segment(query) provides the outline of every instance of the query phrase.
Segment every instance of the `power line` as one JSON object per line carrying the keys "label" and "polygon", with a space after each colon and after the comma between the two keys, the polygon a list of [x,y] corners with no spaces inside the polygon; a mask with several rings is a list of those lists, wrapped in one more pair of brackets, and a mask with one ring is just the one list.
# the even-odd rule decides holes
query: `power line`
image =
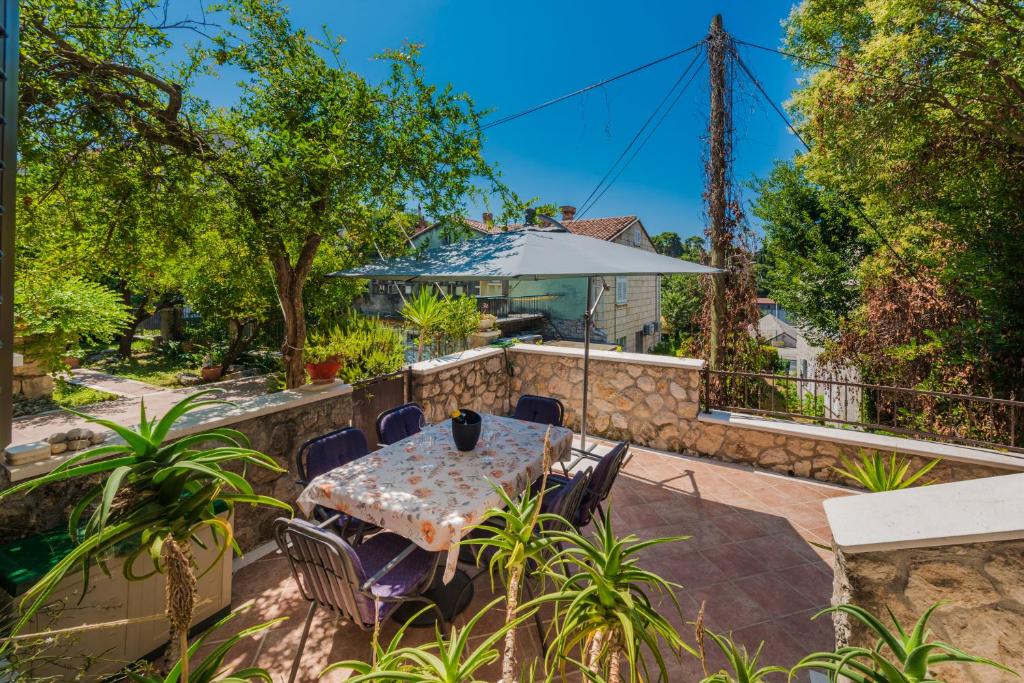
{"label": "power line", "polygon": [[586,208],[579,215],[582,219],[582,215],[591,209],[615,183],[625,170],[639,154],[681,98],[703,66],[706,61],[706,56],[698,66],[689,79],[678,92],[673,100],[664,111],[659,119],[626,162],[622,166],[615,175]]}
{"label": "power line", "polygon": [[483,131],[514,120],[597,88],[608,84],[693,50],[702,44],[703,39],[687,47],[644,64],[561,96],[529,108],[514,114],[509,115],[480,126],[479,130]]}
{"label": "power line", "polygon": [[579,214],[581,218],[592,206],[591,201],[621,162],[630,151],[668,101],[700,57],[701,53],[698,52],[672,85],[620,154],[592,190],[585,200],[581,204]]}

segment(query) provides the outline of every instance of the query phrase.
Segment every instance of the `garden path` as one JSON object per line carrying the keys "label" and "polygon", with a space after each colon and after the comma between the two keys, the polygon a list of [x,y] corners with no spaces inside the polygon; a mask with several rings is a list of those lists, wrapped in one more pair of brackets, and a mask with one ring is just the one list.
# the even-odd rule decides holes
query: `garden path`
{"label": "garden path", "polygon": [[118,376],[88,368],[78,368],[71,371],[71,383],[107,392],[121,396],[134,397],[139,397],[158,392],[167,391],[167,389],[136,380]]}
{"label": "garden path", "polygon": [[[120,399],[102,402],[83,407],[80,411],[92,416],[115,421],[121,424],[132,425],[139,423],[140,405],[144,400],[147,414],[150,418],[162,416],[169,408],[186,396],[205,389],[218,388],[225,392],[217,398],[234,401],[267,394],[267,376],[253,376],[196,386],[173,389],[158,387],[131,380],[122,380],[129,383],[149,387],[150,391],[133,395],[125,393],[135,388],[121,384],[122,390],[99,384],[88,384],[88,386],[123,395]],[[63,410],[57,410],[19,418],[13,421],[12,443],[16,444],[44,440],[54,433],[78,427],[91,427],[86,420]],[[93,375],[105,375],[90,370]],[[75,373],[76,379],[80,371],[76,369]]]}

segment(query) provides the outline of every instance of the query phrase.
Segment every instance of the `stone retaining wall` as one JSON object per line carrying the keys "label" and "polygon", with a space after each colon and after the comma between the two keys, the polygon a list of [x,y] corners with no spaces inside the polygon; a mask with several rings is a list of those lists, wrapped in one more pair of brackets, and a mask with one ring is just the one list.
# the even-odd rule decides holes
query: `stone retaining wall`
{"label": "stone retaining wall", "polygon": [[[339,383],[317,391],[289,391],[242,401],[236,408],[218,406],[187,415],[171,435],[178,438],[208,428],[229,426],[248,435],[253,448],[271,455],[288,473],[274,473],[252,467],[247,469],[247,478],[258,493],[273,496],[293,504],[299,493],[294,458],[299,447],[308,439],[351,423],[352,415],[351,388]],[[16,495],[4,500],[0,508],[0,539],[13,540],[65,524],[73,506],[81,497],[91,482],[75,481],[46,486],[27,495]],[[236,510],[235,535],[244,551],[272,538],[270,524],[282,512],[278,510],[241,505]],[[0,467],[0,490],[10,487],[12,480],[12,468]]]}
{"label": "stone retaining wall", "polygon": [[481,412],[504,415],[510,412],[506,350],[496,348],[482,348],[467,351],[437,359],[416,363],[411,366],[411,400],[421,405],[429,422],[437,422],[446,419],[455,408],[467,408]]}
{"label": "stone retaining wall", "polygon": [[[1019,671],[1024,671],[1024,541],[1016,540],[849,554],[837,550],[834,603],[854,603],[883,618],[891,626],[886,609],[891,609],[905,629],[910,629],[923,611],[940,600],[945,602],[928,622],[936,638],[973,654],[987,657]],[[937,669],[942,680],[951,683],[1006,683],[1020,679],[988,667],[948,665]],[[842,616],[835,618],[837,643],[873,647],[877,638],[860,624]]]}

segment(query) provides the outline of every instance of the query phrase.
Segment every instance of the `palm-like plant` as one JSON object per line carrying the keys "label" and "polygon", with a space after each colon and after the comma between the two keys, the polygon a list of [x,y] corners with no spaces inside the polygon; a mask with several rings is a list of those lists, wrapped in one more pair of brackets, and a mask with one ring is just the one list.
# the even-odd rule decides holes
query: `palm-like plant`
{"label": "palm-like plant", "polygon": [[935,459],[927,463],[913,473],[910,472],[911,460],[907,458],[899,458],[895,452],[887,460],[879,452],[861,450],[860,455],[860,463],[854,462],[845,457],[840,458],[844,468],[832,468],[838,473],[856,481],[870,492],[880,492],[904,489],[910,487],[935,467],[942,459]]}
{"label": "palm-like plant", "polygon": [[879,640],[874,648],[855,646],[840,647],[836,651],[813,653],[804,658],[793,668],[791,675],[801,669],[825,669],[833,683],[844,677],[855,683],[916,683],[936,680],[930,668],[947,663],[973,664],[989,666],[1017,675],[1014,671],[990,659],[969,654],[945,642],[932,640],[927,624],[933,613],[942,603],[936,603],[929,607],[917,621],[909,633],[901,625],[893,613],[889,611],[894,627],[891,631],[882,621],[865,609],[854,605],[840,605],[823,610],[814,617],[833,612],[843,612],[863,623]]}
{"label": "palm-like plant", "polygon": [[[258,634],[287,619],[283,617],[243,629],[220,643],[195,666],[191,673],[190,683],[250,683],[255,680],[273,682],[272,676],[266,669],[255,667],[248,667],[229,672],[222,671],[224,657],[244,638]],[[127,679],[133,683],[180,683],[182,679],[182,659],[165,675],[153,675],[130,670],[126,672]],[[188,650],[189,659],[194,658],[197,652],[211,635],[236,616],[239,612],[234,612],[220,620],[191,643]]]}
{"label": "palm-like plant", "polygon": [[[165,443],[175,423],[192,410],[228,402],[201,399],[217,389],[194,393],[173,406],[160,420],[149,420],[142,404],[139,424],[134,430],[106,420],[79,415],[116,433],[125,443],[103,446],[72,457],[50,473],[0,492],[0,500],[16,493],[32,491],[49,484],[87,477],[96,481],[72,510],[67,527],[75,545],[71,552],[53,567],[26,593],[20,604],[21,615],[10,631],[17,634],[42,606],[61,580],[72,570],[81,568],[86,586],[93,562],[108,572],[105,559],[127,545],[132,548],[124,562],[124,574],[127,580],[140,580],[159,572],[166,574],[166,610],[173,645],[181,651],[181,681],[189,681],[187,633],[195,608],[197,577],[191,542],[203,543],[196,534],[209,527],[220,552],[208,570],[215,566],[230,544],[237,550],[230,523],[217,514],[224,508],[230,514],[237,503],[275,506],[291,512],[289,504],[256,493],[244,477],[244,467],[252,465],[277,472],[285,472],[271,457],[250,448],[247,437],[235,429],[219,428]],[[144,554],[150,558],[154,570],[139,576],[132,571],[136,560]],[[243,475],[227,470],[229,464],[241,464]]]}
{"label": "palm-like plant", "polygon": [[633,534],[620,539],[614,535],[608,515],[602,515],[595,523],[593,540],[573,530],[545,532],[564,546],[552,559],[547,570],[558,587],[556,591],[540,597],[536,602],[555,601],[555,639],[547,657],[560,656],[564,664],[575,649],[589,671],[606,676],[609,683],[617,683],[620,679],[619,667],[624,654],[631,682],[638,679],[638,661],[645,681],[651,678],[646,659],[640,657],[640,649],[647,648],[656,663],[661,680],[667,680],[667,670],[659,645],[661,641],[674,650],[683,649],[696,656],[696,652],[684,642],[678,632],[655,608],[647,592],[652,590],[669,595],[678,614],[680,610],[672,589],[680,587],[639,566],[639,553],[647,548],[688,538],[684,536],[641,540]]}
{"label": "palm-like plant", "polygon": [[498,598],[487,605],[461,629],[453,627],[449,636],[445,638],[440,629],[435,627],[435,641],[418,647],[398,647],[406,627],[402,627],[386,648],[376,648],[376,660],[373,664],[357,661],[344,661],[335,663],[324,669],[320,676],[337,669],[350,669],[356,674],[347,679],[348,683],[362,683],[368,681],[407,681],[415,683],[483,683],[478,674],[479,670],[499,660],[499,652],[495,646],[509,630],[514,630],[524,621],[532,616],[532,611],[527,611],[486,637],[475,647],[470,650],[470,638],[475,627],[487,612],[503,600]]}
{"label": "palm-like plant", "polygon": [[425,343],[434,336],[444,323],[446,315],[446,308],[443,301],[434,296],[427,287],[422,287],[416,296],[409,300],[405,301],[400,313],[408,324],[417,330],[417,360],[422,360]]}
{"label": "palm-like plant", "polygon": [[[495,574],[503,581],[506,589],[506,625],[516,619],[519,608],[519,595],[524,583],[524,575],[530,567],[540,568],[554,543],[552,536],[539,532],[539,524],[552,522],[567,526],[567,522],[554,515],[541,513],[551,455],[550,426],[545,434],[541,483],[535,495],[529,489],[513,500],[501,486],[494,487],[502,500],[502,507],[490,510],[483,523],[477,527],[478,535],[465,540],[466,545],[478,545],[477,560],[478,564],[485,553],[489,555],[488,570],[493,590]],[[516,629],[508,629],[505,634],[502,673],[503,683],[513,683],[515,675]]]}

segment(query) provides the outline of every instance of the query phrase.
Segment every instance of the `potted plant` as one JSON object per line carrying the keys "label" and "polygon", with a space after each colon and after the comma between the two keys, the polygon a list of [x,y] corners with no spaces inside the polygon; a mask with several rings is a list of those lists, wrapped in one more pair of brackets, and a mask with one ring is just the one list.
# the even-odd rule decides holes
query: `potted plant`
{"label": "potted plant", "polygon": [[306,370],[314,384],[327,383],[334,381],[342,366],[342,358],[344,354],[343,336],[339,328],[335,328],[331,333],[324,335],[313,333],[307,339],[303,351],[303,356]]}
{"label": "potted plant", "polygon": [[222,359],[222,354],[217,350],[212,350],[204,356],[203,363],[200,373],[203,380],[209,382],[219,380],[223,374]]}
{"label": "potted plant", "polygon": [[479,331],[484,332],[488,331],[493,328],[497,320],[497,317],[490,313],[484,312],[479,316]]}

